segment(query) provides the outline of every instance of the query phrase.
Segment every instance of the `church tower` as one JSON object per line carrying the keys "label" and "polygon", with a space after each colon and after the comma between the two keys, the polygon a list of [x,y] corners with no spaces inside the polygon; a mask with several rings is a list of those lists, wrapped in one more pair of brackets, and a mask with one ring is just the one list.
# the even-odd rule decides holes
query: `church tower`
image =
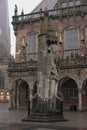
{"label": "church tower", "polygon": [[1,52],[4,54],[0,54],[0,57],[4,57],[2,58],[7,57],[10,55],[10,32],[9,21],[9,17],[8,4],[8,0],[0,0],[0,13],[1,11],[0,16],[0,49],[1,47],[3,51]]}
{"label": "church tower", "polygon": [[8,5],[8,0],[0,0],[0,102],[8,102],[9,98],[8,83],[8,77],[7,72],[8,66],[8,62],[10,58],[10,35],[9,20]]}

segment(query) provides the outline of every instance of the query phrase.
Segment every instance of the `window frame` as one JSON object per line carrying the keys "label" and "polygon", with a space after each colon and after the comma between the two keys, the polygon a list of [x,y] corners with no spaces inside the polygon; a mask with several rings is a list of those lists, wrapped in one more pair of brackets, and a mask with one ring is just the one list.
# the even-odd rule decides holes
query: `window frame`
{"label": "window frame", "polygon": [[[78,6],[81,4],[81,0],[75,0],[75,5]],[[78,2],[79,2],[79,3],[78,4]]]}
{"label": "window frame", "polygon": [[[72,26],[64,28],[64,51],[65,49],[64,54],[64,58],[66,58],[67,57],[66,52],[68,50],[78,50],[80,47],[80,35],[79,28],[77,27]],[[66,33],[69,29],[69,31],[72,30],[77,30],[78,34],[78,48],[74,49],[70,49],[66,48]],[[74,51],[73,55],[75,53]],[[75,58],[75,55],[74,56]],[[70,56],[69,55],[69,57],[70,57]]]}
{"label": "window frame", "polygon": [[[33,31],[28,33],[28,57],[29,57],[29,60],[37,60],[37,53],[38,53],[38,40],[37,40],[37,33]],[[34,46],[34,43],[33,43],[33,46],[31,47],[32,48],[32,50],[29,50],[30,47],[29,46],[31,46],[29,42],[29,36],[34,36],[35,35],[35,44],[36,44],[36,46]],[[33,50],[33,46],[36,47],[34,48],[34,52],[31,53],[31,52],[29,52],[29,51],[32,51]],[[29,55],[31,55],[30,57]],[[36,54],[36,56],[35,55]],[[36,49],[35,48],[36,48]],[[35,57],[34,57],[35,56]],[[35,58],[36,57],[36,58]]]}

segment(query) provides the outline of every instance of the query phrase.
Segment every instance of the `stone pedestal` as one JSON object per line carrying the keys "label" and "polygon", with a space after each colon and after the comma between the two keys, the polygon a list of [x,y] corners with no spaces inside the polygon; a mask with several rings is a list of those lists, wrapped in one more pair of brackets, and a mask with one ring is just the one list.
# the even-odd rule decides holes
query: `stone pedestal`
{"label": "stone pedestal", "polygon": [[37,122],[49,122],[62,121],[66,121],[63,116],[63,102],[58,99],[54,97],[51,99],[43,99],[39,97],[35,97],[37,98],[33,100],[36,100],[36,107],[33,103],[32,113],[29,114],[31,115],[29,115],[24,119],[22,121]]}
{"label": "stone pedestal", "polygon": [[66,121],[63,116],[62,114],[61,116],[61,114],[57,112],[56,114],[56,112],[52,113],[51,112],[49,113],[36,113],[32,114],[29,116],[26,117],[28,118],[21,120],[23,121],[36,122],[55,122],[62,121]]}

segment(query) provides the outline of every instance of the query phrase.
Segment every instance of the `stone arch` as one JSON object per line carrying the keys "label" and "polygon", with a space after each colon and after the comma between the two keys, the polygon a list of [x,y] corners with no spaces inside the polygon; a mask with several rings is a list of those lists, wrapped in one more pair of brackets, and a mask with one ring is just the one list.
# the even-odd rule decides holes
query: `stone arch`
{"label": "stone arch", "polygon": [[69,26],[65,26],[63,29],[63,31],[68,30],[75,29],[79,29],[79,26],[71,25],[67,25]]}
{"label": "stone arch", "polygon": [[[64,75],[60,75],[60,77],[58,77],[59,81],[60,81],[66,77],[73,79],[78,85],[78,81],[77,83],[78,80],[76,76],[74,75],[73,77],[72,73],[67,73],[67,71]],[[78,87],[78,86],[77,85],[77,87]]]}
{"label": "stone arch", "polygon": [[82,83],[82,102],[83,110],[87,110],[87,78],[85,78]]}
{"label": "stone arch", "polygon": [[12,92],[11,90],[12,94],[11,92],[12,102],[12,107],[15,108],[26,108],[28,104],[29,97],[31,97],[29,95],[30,91],[29,93],[30,88],[28,84],[25,80],[22,79],[18,79],[14,81],[12,85]]}
{"label": "stone arch", "polygon": [[59,80],[58,92],[58,96],[62,96],[64,107],[64,109],[72,110],[73,106],[74,107],[76,111],[78,107],[78,86],[76,81],[70,77],[65,77]]}

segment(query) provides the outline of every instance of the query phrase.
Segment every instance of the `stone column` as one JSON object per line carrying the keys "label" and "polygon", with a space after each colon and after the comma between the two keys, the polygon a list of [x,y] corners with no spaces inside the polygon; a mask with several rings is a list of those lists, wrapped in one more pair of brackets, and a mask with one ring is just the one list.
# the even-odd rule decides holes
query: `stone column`
{"label": "stone column", "polygon": [[12,90],[9,90],[10,94],[9,106],[9,110],[12,110],[13,108],[13,101]]}
{"label": "stone column", "polygon": [[82,92],[80,88],[78,92],[78,96],[79,104],[78,111],[82,111]]}
{"label": "stone column", "polygon": [[17,87],[17,109],[19,106],[19,87]]}
{"label": "stone column", "polygon": [[29,99],[30,103],[30,115],[32,112],[32,88],[30,91],[30,95]]}

